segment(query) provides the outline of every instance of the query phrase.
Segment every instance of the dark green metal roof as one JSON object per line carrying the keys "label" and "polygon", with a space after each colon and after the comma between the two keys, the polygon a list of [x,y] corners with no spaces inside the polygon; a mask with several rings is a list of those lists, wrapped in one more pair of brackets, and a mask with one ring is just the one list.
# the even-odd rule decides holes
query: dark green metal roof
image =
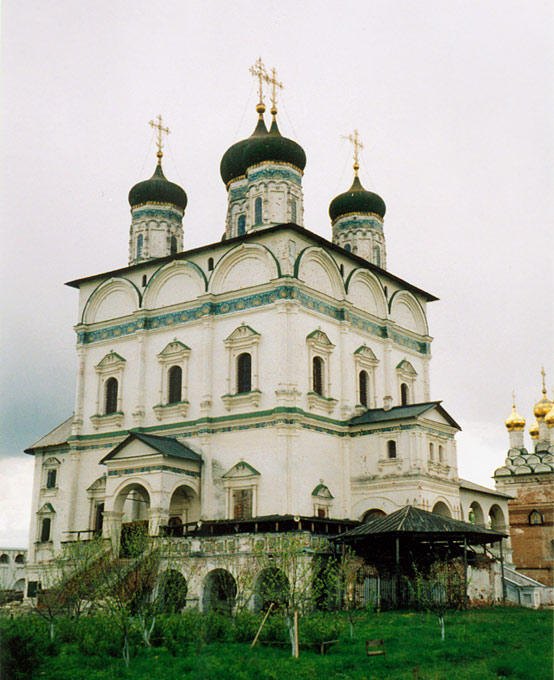
{"label": "dark green metal roof", "polygon": [[393,420],[417,418],[435,407],[440,414],[444,417],[451,426],[461,430],[461,428],[458,424],[446,411],[441,405],[441,401],[434,401],[425,403],[396,406],[386,410],[382,408],[378,409],[370,409],[358,416],[353,417],[349,422],[350,425],[355,425],[379,423]]}
{"label": "dark green metal roof", "polygon": [[385,534],[394,535],[416,535],[420,537],[428,536],[465,537],[471,540],[478,539],[490,539],[486,542],[497,541],[507,535],[491,529],[486,529],[480,526],[436,514],[413,506],[407,505],[399,510],[387,515],[376,518],[340,535],[337,540],[355,539],[372,536],[381,536]]}
{"label": "dark green metal roof", "polygon": [[157,203],[174,205],[184,210],[187,204],[187,196],[184,190],[178,185],[167,180],[163,172],[160,161],[151,178],[141,182],[132,187],[129,193],[129,202],[132,207],[148,203]]}
{"label": "dark green metal roof", "polygon": [[262,117],[260,117],[254,131],[250,137],[234,144],[225,152],[220,165],[220,173],[225,185],[230,181],[246,174],[247,169],[254,165],[268,161],[289,163],[302,171],[306,164],[306,156],[304,151],[298,143],[281,135],[275,119],[268,132]]}
{"label": "dark green metal roof", "polygon": [[182,443],[175,439],[168,437],[146,434],[138,432],[130,432],[129,436],[119,444],[99,462],[102,463],[113,458],[115,455],[134,439],[140,440],[153,448],[163,455],[173,457],[195,461],[202,461],[202,457]]}
{"label": "dark green metal roof", "polygon": [[386,207],[382,198],[377,194],[366,190],[362,185],[358,177],[356,176],[350,189],[346,192],[339,195],[332,200],[329,207],[329,214],[333,222],[342,215],[356,213],[365,213],[376,214],[383,218],[386,211]]}

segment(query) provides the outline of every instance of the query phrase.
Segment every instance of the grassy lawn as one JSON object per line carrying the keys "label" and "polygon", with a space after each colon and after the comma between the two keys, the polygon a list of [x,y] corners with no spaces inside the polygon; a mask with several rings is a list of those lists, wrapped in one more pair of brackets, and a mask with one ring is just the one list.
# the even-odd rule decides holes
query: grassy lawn
{"label": "grassy lawn", "polygon": [[[357,622],[354,640],[349,637],[347,618],[339,614],[344,623],[340,641],[323,657],[311,651],[302,650],[298,661],[290,657],[290,648],[258,647],[252,651],[248,644],[221,642],[201,645],[191,642],[172,655],[164,645],[150,649],[138,648],[128,671],[121,660],[112,657],[81,654],[76,645],[62,645],[58,655],[50,658],[38,676],[47,680],[107,680],[125,678],[140,680],[208,680],[212,679],[231,680],[322,680],[342,679],[347,680],[413,680],[417,661],[421,680],[486,680],[496,678],[512,678],[522,680],[552,680],[552,612],[498,607],[499,608],[447,613],[446,619],[446,640],[442,643],[437,618],[429,614],[391,612],[366,614]],[[388,657],[366,658],[364,641],[371,638],[384,638]]]}

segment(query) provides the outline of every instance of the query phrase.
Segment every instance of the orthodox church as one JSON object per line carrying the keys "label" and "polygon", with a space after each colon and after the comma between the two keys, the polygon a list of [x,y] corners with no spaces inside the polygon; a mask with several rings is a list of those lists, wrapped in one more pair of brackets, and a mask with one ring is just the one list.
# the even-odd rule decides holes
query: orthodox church
{"label": "orthodox church", "polygon": [[510,445],[504,465],[495,471],[494,477],[497,490],[510,495],[511,499],[508,504],[509,518],[512,534],[513,559],[521,573],[551,588],[554,586],[554,530],[554,403],[547,399],[544,369],[542,375],[542,396],[534,406],[535,421],[528,429],[534,448],[529,452],[524,444],[525,419],[517,413],[514,400],[512,412],[506,421]]}
{"label": "orthodox church", "polygon": [[[312,532],[331,532],[376,515],[387,514],[407,504],[467,521],[478,505],[484,522],[505,530],[508,495],[459,479],[455,438],[459,425],[431,393],[429,370],[432,349],[425,308],[437,298],[387,269],[384,200],[363,186],[358,176],[359,136],[353,134],[354,160],[352,186],[329,203],[331,241],[305,228],[302,183],[307,154],[297,142],[280,134],[277,117],[277,80],[258,62],[254,70],[259,82],[257,118],[252,136],[234,143],[223,155],[220,170],[228,201],[222,241],[185,251],[187,193],[165,176],[162,166],[165,129],[160,118],[152,124],[157,131],[157,162],[153,176],[130,189],[129,261],[125,267],[68,282],[79,294],[76,330],[78,363],[74,415],[25,451],[36,458],[28,578],[67,541],[98,534],[115,539],[131,522],[143,522],[151,535],[189,533],[210,525],[220,534],[237,532],[241,526],[308,526]],[[263,87],[269,86],[272,104],[267,121]]]}

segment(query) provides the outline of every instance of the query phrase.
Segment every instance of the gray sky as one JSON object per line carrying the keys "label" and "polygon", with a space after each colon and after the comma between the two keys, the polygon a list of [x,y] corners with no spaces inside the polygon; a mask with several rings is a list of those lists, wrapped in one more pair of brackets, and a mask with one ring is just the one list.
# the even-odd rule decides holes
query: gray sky
{"label": "gray sky", "polygon": [[488,486],[508,447],[504,421],[511,409],[511,390],[516,389],[518,410],[531,424],[533,403],[540,397],[540,366],[546,366],[548,387],[553,387],[552,203],[553,171],[553,4],[547,1],[479,0],[244,1],[44,0],[4,0],[2,8],[2,341],[0,545],[27,545],[33,460],[21,451],[73,412],[77,292],[62,285],[64,281],[126,265],[130,219],[127,195],[132,184],[153,174],[156,154],[148,121],[160,112],[171,131],[164,161],[166,176],[182,185],[190,198],[184,221],[185,248],[219,240],[224,230],[226,193],[218,172],[221,156],[234,141],[250,134],[255,124],[255,86],[248,70],[260,54],[268,67],[275,66],[285,86],[278,115],[282,132],[302,144],[308,159],[304,181],[305,227],[330,239],[329,201],[351,184],[351,151],[343,136],[357,127],[365,144],[360,175],[366,187],[378,192],[388,205],[385,223],[389,270],[440,297],[428,310],[433,337],[432,393],[464,428],[458,439],[459,475]]}

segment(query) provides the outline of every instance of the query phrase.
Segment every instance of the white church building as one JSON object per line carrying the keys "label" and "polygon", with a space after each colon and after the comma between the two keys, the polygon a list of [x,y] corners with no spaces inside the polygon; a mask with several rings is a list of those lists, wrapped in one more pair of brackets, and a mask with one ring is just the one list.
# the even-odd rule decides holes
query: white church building
{"label": "white church building", "polygon": [[74,415],[26,450],[35,460],[28,579],[68,541],[100,534],[114,538],[133,521],[147,522],[149,534],[191,532],[209,522],[232,534],[242,522],[306,522],[312,532],[325,531],[410,505],[468,521],[477,515],[495,528],[506,528],[508,495],[459,479],[455,436],[460,427],[432,394],[429,375],[432,341],[427,321],[427,305],[438,298],[387,270],[383,199],[360,184],[356,136],[353,186],[330,202],[331,241],[304,227],[302,180],[307,157],[298,143],[279,134],[274,98],[270,125],[267,129],[261,97],[254,134],[232,145],[222,157],[221,174],[229,200],[222,241],[183,251],[183,223],[187,202],[185,190],[165,178],[162,167],[163,126],[158,122],[158,160],[153,177],[134,186],[129,193],[131,216],[128,265],[69,282],[79,295],[76,327],[78,364]]}

